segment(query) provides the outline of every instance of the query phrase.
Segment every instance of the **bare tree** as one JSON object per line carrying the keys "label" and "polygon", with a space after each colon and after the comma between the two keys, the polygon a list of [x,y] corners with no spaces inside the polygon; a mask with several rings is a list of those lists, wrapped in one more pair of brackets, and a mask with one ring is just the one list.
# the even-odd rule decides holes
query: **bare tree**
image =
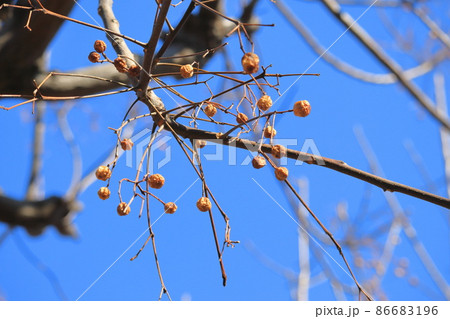
{"label": "bare tree", "polygon": [[[318,76],[310,73],[271,74],[270,65],[261,63],[252,37],[259,28],[273,27],[270,21],[259,23],[254,13],[257,0],[244,1],[238,19],[226,14],[225,1],[208,1],[192,0],[184,7],[167,0],[155,1],[155,15],[148,40],[138,40],[121,33],[111,0],[99,0],[98,12],[103,22],[103,27],[69,17],[75,2],[71,0],[1,1],[0,62],[0,98],[22,98],[21,103],[0,107],[6,111],[32,104],[35,122],[32,165],[26,194],[22,200],[0,195],[0,220],[11,228],[24,227],[30,235],[40,235],[49,226],[55,226],[62,235],[76,235],[71,219],[81,208],[78,197],[96,178],[108,183],[98,191],[99,198],[107,200],[110,196],[110,179],[122,153],[134,148],[130,136],[134,124],[144,118],[152,118],[151,138],[142,156],[135,176],[123,176],[118,184],[119,196],[117,211],[120,216],[128,215],[132,208],[147,216],[148,238],[132,260],[137,258],[147,244],[151,242],[161,287],[159,298],[170,297],[158,259],[155,233],[152,227],[154,220],[150,213],[150,199],[162,206],[165,213],[172,214],[178,209],[174,199],[165,202],[152,190],[164,187],[165,178],[149,169],[150,154],[157,136],[165,131],[173,137],[202,184],[202,194],[195,201],[199,210],[208,213],[223,284],[228,282],[223,255],[225,249],[240,242],[231,238],[231,220],[209,186],[199,151],[206,141],[258,153],[251,162],[254,168],[271,167],[277,181],[285,187],[299,226],[300,275],[288,279],[295,282],[295,298],[307,299],[309,287],[314,280],[310,276],[310,247],[325,276],[330,280],[337,299],[344,299],[346,294],[361,299],[384,298],[380,283],[393,259],[393,239],[403,230],[445,298],[450,299],[449,287],[439,270],[416,235],[412,224],[396,199],[394,193],[402,193],[444,208],[450,208],[450,199],[384,178],[375,156],[359,130],[357,135],[371,167],[371,172],[360,170],[342,161],[287,148],[273,143],[276,117],[289,116],[307,117],[312,109],[308,100],[292,101],[289,110],[271,110],[273,102],[271,97],[280,92],[280,79],[287,77]],[[73,157],[73,175],[71,187],[63,195],[44,198],[40,197],[38,185],[42,167],[42,158],[45,103],[100,97],[113,94],[133,94],[134,101],[125,113],[120,127],[112,129],[117,136],[117,142],[98,168],[83,177],[78,166],[82,159],[66,116],[71,107],[68,103],[58,114],[59,125]],[[414,2],[379,1],[368,5],[398,6],[421,19],[442,47],[416,67],[405,70],[349,15],[345,13],[336,0],[320,0],[324,6],[389,73],[375,74],[361,70],[330,54],[302,23],[300,18],[281,1],[276,0],[271,7],[278,9],[318,55],[339,70],[360,80],[381,84],[399,83],[442,128],[443,151],[448,149],[445,138],[450,126],[445,110],[445,92],[442,88],[436,104],[412,80],[431,71],[448,58],[450,42],[446,33]],[[382,232],[387,235],[386,242],[373,242],[374,234],[358,237],[342,206],[337,211],[337,219],[348,228],[341,241],[309,205],[292,181],[288,169],[280,164],[286,159],[330,169],[365,182],[383,190],[392,215]],[[46,50],[64,22],[77,24],[105,33],[109,43],[97,40],[88,58],[94,65],[63,73],[46,67]],[[205,69],[208,60],[215,55],[224,52],[228,44],[225,40],[233,34],[242,52],[241,67],[225,71]],[[330,266],[323,262],[322,252],[311,246],[305,233],[314,235],[322,245],[331,245],[339,254],[352,281],[351,287],[341,283]],[[362,265],[360,254],[368,240],[374,252],[381,254],[373,265]],[[352,263],[357,267],[374,269],[373,277],[360,281]],[[185,87],[209,91],[208,96],[185,94]],[[222,220],[223,238],[220,238],[213,212],[218,212]],[[169,17],[169,12],[185,8],[175,25]],[[183,102],[175,107],[169,107],[162,94]],[[224,81],[225,88],[218,90],[210,84],[216,79]],[[136,104],[145,104],[149,113],[137,113]],[[133,53],[130,44],[141,47],[143,55]],[[131,187],[132,195],[122,193],[122,187]],[[228,102],[231,94],[237,103]],[[343,248],[351,252],[351,260]]]}

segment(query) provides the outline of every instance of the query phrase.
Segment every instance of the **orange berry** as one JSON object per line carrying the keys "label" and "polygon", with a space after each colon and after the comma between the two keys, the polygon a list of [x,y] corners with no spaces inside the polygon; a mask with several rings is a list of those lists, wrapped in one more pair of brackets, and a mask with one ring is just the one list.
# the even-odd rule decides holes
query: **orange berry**
{"label": "orange berry", "polygon": [[212,117],[217,113],[217,108],[213,105],[215,104],[209,103],[208,103],[204,109],[204,112],[207,116]]}
{"label": "orange berry", "polygon": [[271,97],[267,95],[263,95],[257,102],[257,104],[258,108],[262,111],[266,111],[273,105]]}
{"label": "orange berry", "polygon": [[246,123],[248,119],[247,115],[246,115],[243,113],[238,113],[236,119],[237,123],[242,124]]}
{"label": "orange berry", "polygon": [[273,138],[276,134],[277,132],[272,126],[268,126],[264,128],[263,134],[265,138]]}
{"label": "orange berry", "polygon": [[123,202],[122,202],[118,205],[117,210],[117,212],[119,216],[124,216],[129,214],[131,210],[127,203]]}
{"label": "orange berry", "polygon": [[105,181],[109,179],[110,178],[112,173],[108,166],[99,166],[95,174],[97,179]]}
{"label": "orange berry", "polygon": [[287,150],[284,146],[280,145],[274,145],[272,148],[271,153],[274,157],[279,159],[280,158],[286,156]]}
{"label": "orange berry", "polygon": [[259,169],[265,166],[266,165],[266,161],[264,157],[260,156],[257,156],[252,159],[252,165],[255,169]]}
{"label": "orange berry", "polygon": [[201,197],[197,202],[196,204],[198,209],[203,212],[209,211],[211,209],[212,205],[209,199],[210,198],[205,197]]}
{"label": "orange berry", "polygon": [[288,169],[284,167],[277,167],[275,170],[275,175],[278,180],[283,181],[287,179],[288,175]]}
{"label": "orange berry", "polygon": [[174,214],[177,209],[177,205],[174,203],[173,202],[169,202],[164,205],[164,209],[165,213],[170,214]]}
{"label": "orange berry", "polygon": [[180,74],[182,78],[189,78],[193,76],[194,74],[194,70],[192,66],[193,65],[187,64],[180,67]]}
{"label": "orange berry", "polygon": [[121,146],[121,147],[124,151],[129,150],[131,150],[134,144],[130,139],[126,138],[124,139],[120,142]]}
{"label": "orange berry", "polygon": [[122,73],[126,73],[128,70],[126,61],[123,58],[119,57],[115,59],[113,63],[118,72]]}
{"label": "orange berry", "polygon": [[306,100],[302,100],[295,103],[293,108],[295,116],[304,117],[308,116],[310,114],[311,108],[310,102]]}
{"label": "orange berry", "polygon": [[241,60],[244,72],[248,74],[252,74],[257,72],[259,68],[259,60],[260,62],[258,55],[257,55],[253,53],[245,53]]}
{"label": "orange berry", "polygon": [[100,54],[94,51],[92,51],[88,56],[89,61],[93,63],[95,63],[99,62],[101,57]]}
{"label": "orange berry", "polygon": [[96,40],[94,44],[94,47],[95,51],[99,53],[103,53],[106,49],[106,45],[104,41],[100,40]]}
{"label": "orange berry", "polygon": [[110,196],[110,190],[106,187],[101,187],[98,191],[98,195],[100,199],[105,200],[109,198]]}
{"label": "orange berry", "polygon": [[152,174],[154,175],[150,175],[147,179],[148,185],[152,188],[158,189],[162,188],[165,182],[165,181],[164,177],[160,174]]}

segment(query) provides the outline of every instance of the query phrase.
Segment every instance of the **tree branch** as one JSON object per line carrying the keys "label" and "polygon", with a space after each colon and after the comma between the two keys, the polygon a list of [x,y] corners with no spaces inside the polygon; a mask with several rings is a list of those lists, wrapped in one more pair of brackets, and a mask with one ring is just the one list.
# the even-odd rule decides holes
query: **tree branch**
{"label": "tree branch", "polygon": [[342,11],[336,0],[321,0],[330,13],[334,15],[338,21],[344,25],[359,41],[359,42],[371,52],[375,58],[394,74],[402,85],[416,100],[426,111],[448,130],[450,131],[450,123],[447,116],[438,111],[429,97],[425,94],[412,82],[406,77],[402,69],[395,61],[391,59],[371,36],[348,14]]}
{"label": "tree branch", "polygon": [[[294,150],[288,149],[286,156],[289,158],[306,163],[325,167],[353,177],[369,183],[378,187],[385,191],[398,192],[427,201],[446,208],[450,208],[450,199],[446,198],[399,183],[371,174],[348,165],[345,162],[315,155]],[[171,128],[179,135],[185,138],[194,139],[203,139],[215,143],[227,145],[249,150],[254,150],[260,148],[262,152],[270,154],[273,146],[268,144],[260,144],[250,140],[226,136],[221,133],[211,132],[189,127],[179,123],[173,119],[173,115],[167,115],[166,120],[170,130]]]}
{"label": "tree branch", "polygon": [[[379,74],[368,72],[357,68],[339,59],[324,48],[317,40],[303,23],[298,18],[293,15],[291,10],[280,0],[278,0],[275,4],[277,8],[294,28],[304,39],[314,52],[338,70],[354,78],[367,82],[378,84],[392,84],[398,82],[397,78],[393,73]],[[438,64],[444,60],[449,56],[447,50],[443,49],[429,59],[417,66],[403,71],[406,78],[410,80],[423,75],[429,72]]]}
{"label": "tree branch", "polygon": [[70,217],[70,213],[73,208],[71,204],[67,202],[62,198],[53,196],[43,200],[35,201],[20,201],[1,195],[0,196],[0,222],[4,222],[11,226],[22,226],[27,230],[29,234],[35,236],[39,235],[44,231],[46,227],[51,225],[55,226],[62,235],[72,236],[76,236],[76,230],[71,224]]}

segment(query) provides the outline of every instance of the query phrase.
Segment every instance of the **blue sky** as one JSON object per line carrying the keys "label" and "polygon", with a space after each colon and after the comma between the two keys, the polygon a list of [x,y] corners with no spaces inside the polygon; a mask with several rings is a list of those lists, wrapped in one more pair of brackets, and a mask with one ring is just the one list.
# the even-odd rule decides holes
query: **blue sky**
{"label": "blue sky", "polygon": [[[228,287],[222,287],[219,267],[208,216],[196,209],[195,202],[201,195],[201,183],[173,138],[168,143],[172,160],[158,171],[167,178],[164,188],[154,192],[165,201],[177,200],[178,210],[174,215],[164,215],[154,225],[159,259],[166,284],[173,299],[212,300],[291,300],[290,283],[266,261],[297,275],[299,270],[298,249],[298,226],[289,216],[296,215],[270,168],[255,170],[249,166],[228,164],[229,150],[224,148],[225,160],[203,162],[207,183],[230,218],[232,240],[240,240],[241,244],[225,250],[224,261],[228,277]],[[410,141],[421,155],[438,194],[445,195],[444,169],[438,127],[435,121],[421,110],[400,85],[377,86],[355,80],[337,71],[321,59],[311,66],[317,57],[279,14],[270,1],[260,1],[256,12],[262,23],[276,23],[275,28],[262,28],[254,35],[255,51],[260,56],[262,65],[272,64],[271,73],[320,72],[320,77],[301,77],[274,106],[280,110],[290,109],[294,101],[305,99],[311,101],[312,111],[308,118],[298,118],[290,114],[276,117],[279,138],[299,138],[299,151],[305,139],[312,139],[323,156],[342,160],[358,169],[369,170],[369,166],[354,134],[355,127],[361,127],[370,143],[387,178],[422,189],[430,189],[403,145]],[[51,270],[55,275],[69,300],[75,300],[86,291],[81,300],[154,300],[158,298],[160,287],[150,244],[135,261],[130,261],[145,240],[146,220],[137,216],[139,206],[136,202],[129,216],[120,217],[116,214],[118,181],[125,177],[134,178],[137,169],[122,157],[112,176],[111,200],[99,201],[96,192],[103,182],[96,181],[79,198],[84,207],[74,220],[80,236],[77,240],[63,238],[52,228],[38,238],[32,238],[19,228],[0,245],[0,295],[9,300],[60,300],[47,276]],[[375,226],[390,218],[390,212],[381,190],[326,168],[303,165],[297,166],[291,161],[287,164],[293,184],[298,179],[307,179],[310,207],[340,240],[347,229],[335,219],[337,204],[346,205],[350,221],[366,210],[368,214],[357,223],[356,231],[363,234],[373,231]],[[129,94],[78,101],[68,117],[83,154],[83,172],[89,172],[115,144],[115,136],[107,127],[117,127],[134,97]],[[32,127],[31,109],[27,105],[2,114],[0,120],[4,138],[0,175],[0,186],[4,193],[17,198],[24,196],[29,171]],[[440,300],[444,298],[418,259],[402,231],[383,285],[387,298],[394,300]],[[446,280],[450,281],[449,228],[448,211],[402,194],[396,196],[429,253]],[[62,104],[48,105],[43,188],[46,195],[63,195],[71,183],[71,155],[57,127],[55,112]],[[50,68],[67,71],[88,65],[87,57],[95,40],[105,38],[102,33],[66,22],[50,47]],[[321,5],[304,1],[293,1],[288,4],[327,48],[345,31]],[[133,1],[131,5],[114,2],[122,32],[143,41],[148,40],[154,5]],[[347,32],[329,51],[344,60],[368,71],[386,72]],[[416,63],[398,50],[388,32],[379,25],[380,10],[372,8],[359,21],[373,37],[388,45],[388,52],[406,68]],[[416,49],[423,46],[427,32],[421,23],[392,8],[385,12],[401,30],[413,31]],[[351,286],[353,282],[340,267],[344,264],[333,246],[320,247],[311,242],[323,262],[327,263],[339,280]],[[311,300],[332,300],[336,298],[326,278],[321,279],[319,261],[311,257],[311,272],[318,281],[310,290]],[[228,54],[235,68],[239,68],[242,53],[238,49],[237,37],[229,38]],[[410,262],[406,278],[394,277],[395,263],[406,256]],[[426,75],[414,81],[434,99],[432,76]],[[433,1],[432,8],[442,22],[448,16],[448,4]],[[223,55],[217,53],[205,67],[211,70],[225,70]],[[83,8],[98,21],[95,1],[79,1]],[[75,7],[72,17],[92,23],[91,18],[79,7]],[[162,212],[162,206],[152,200],[152,220],[158,219]],[[195,87],[184,91],[192,97],[205,96],[204,88]],[[220,239],[225,227],[216,209],[214,215]],[[346,9],[357,18],[367,7],[359,6]],[[151,125],[151,120],[144,119],[137,124],[136,133]],[[295,81],[296,77],[281,80],[282,93]],[[420,287],[411,287],[407,281],[410,276],[420,278]],[[182,3],[169,17],[179,17],[188,3]],[[362,282],[370,277],[371,272],[355,269]],[[238,164],[243,161],[249,153],[238,149],[236,156]],[[168,106],[176,103],[162,92],[161,97]],[[237,4],[229,4],[229,14],[237,15]],[[438,67],[439,71],[448,74],[448,62]],[[203,151],[208,154],[214,153],[214,146],[207,145]],[[162,151],[155,151],[156,161],[164,156]],[[212,86],[218,91],[222,83],[217,80]],[[108,271],[87,291],[86,290],[109,267]],[[223,103],[236,103],[231,97]],[[0,225],[0,233],[6,230],[5,225]],[[384,234],[376,240],[383,243]],[[109,45],[108,54],[115,56]],[[371,199],[363,201],[368,192]]]}

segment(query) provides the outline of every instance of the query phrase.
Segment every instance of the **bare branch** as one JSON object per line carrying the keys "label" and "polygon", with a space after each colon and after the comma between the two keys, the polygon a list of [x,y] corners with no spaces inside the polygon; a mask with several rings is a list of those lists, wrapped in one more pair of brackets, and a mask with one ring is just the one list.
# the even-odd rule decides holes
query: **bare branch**
{"label": "bare branch", "polygon": [[43,163],[42,162],[42,157],[44,149],[44,141],[45,127],[44,118],[46,107],[45,102],[41,103],[38,103],[36,109],[35,125],[33,134],[33,140],[32,163],[29,181],[25,198],[27,200],[34,200],[39,199],[40,182],[41,172]]}
{"label": "bare branch", "polygon": [[[1,72],[0,77],[0,88],[8,87],[12,85],[21,86],[22,81],[16,83],[15,79],[23,78],[24,73],[31,75],[43,67],[41,59],[50,42],[54,37],[64,21],[41,12],[34,14],[28,26],[29,29],[23,27],[27,24],[29,10],[14,10],[6,22],[4,20],[0,33],[0,65]],[[57,1],[45,0],[40,1],[49,9],[59,14],[67,16],[74,5],[74,1],[70,0],[61,0]],[[17,5],[29,5],[29,2],[25,0],[20,0]],[[3,10],[7,9],[5,4]]]}
{"label": "bare branch", "polygon": [[437,23],[430,18],[423,9],[420,9],[414,6],[413,9],[414,12],[421,20],[433,33],[447,48],[448,49],[450,49],[450,38],[437,24]]}
{"label": "bare branch", "polygon": [[73,205],[62,198],[53,196],[43,200],[37,201],[20,201],[1,195],[0,196],[0,207],[3,207],[0,211],[0,222],[4,222],[11,226],[22,226],[27,230],[29,234],[35,236],[39,235],[44,231],[46,227],[51,225],[55,226],[62,235],[75,236],[76,234],[75,228],[72,226],[69,213],[73,210]]}
{"label": "bare branch", "polygon": [[[417,235],[417,232],[410,222],[408,216],[406,216],[395,194],[389,193],[384,193],[384,195],[394,216],[394,224],[398,224],[394,230],[397,234],[401,231],[400,224],[403,228],[404,232],[414,249],[416,253],[428,272],[447,300],[450,300],[450,287],[430,256],[424,245],[419,239]],[[373,172],[382,175],[382,171],[375,154],[369,144],[362,131],[360,130],[357,135],[361,146],[371,167]],[[388,255],[393,254],[390,251]],[[388,267],[385,264],[384,267]]]}
{"label": "bare branch", "polygon": [[[301,22],[299,18],[295,17],[292,12],[281,0],[277,0],[276,7],[303,38],[314,51],[318,55],[337,69],[350,76],[363,81],[378,84],[392,84],[398,82],[397,78],[393,73],[381,74],[371,73],[355,67],[341,60],[332,54],[323,47],[312,34],[305,25]],[[437,65],[448,57],[448,51],[444,49],[438,52],[436,55],[417,66],[403,71],[406,79],[410,80],[423,75],[429,72]]]}
{"label": "bare branch", "polygon": [[447,116],[439,112],[429,97],[425,94],[412,82],[406,77],[401,67],[396,62],[391,59],[371,36],[348,14],[342,11],[336,0],[321,0],[325,6],[359,41],[365,47],[388,69],[395,75],[403,86],[417,101],[426,111],[448,130],[450,130],[450,123]]}
{"label": "bare branch", "polygon": [[[350,166],[344,162],[294,150],[288,149],[286,156],[292,159],[310,164],[326,167],[369,183],[374,185],[386,191],[403,193],[429,202],[446,208],[450,208],[450,199],[445,198],[402,184],[371,174]],[[204,139],[213,142],[249,150],[259,149],[265,153],[270,154],[272,150],[273,145],[263,144],[259,145],[259,143],[245,139],[233,137],[224,137],[222,133],[210,132],[184,126],[173,119],[172,116],[166,116],[166,121],[173,130],[179,135],[185,138],[194,139]]]}

